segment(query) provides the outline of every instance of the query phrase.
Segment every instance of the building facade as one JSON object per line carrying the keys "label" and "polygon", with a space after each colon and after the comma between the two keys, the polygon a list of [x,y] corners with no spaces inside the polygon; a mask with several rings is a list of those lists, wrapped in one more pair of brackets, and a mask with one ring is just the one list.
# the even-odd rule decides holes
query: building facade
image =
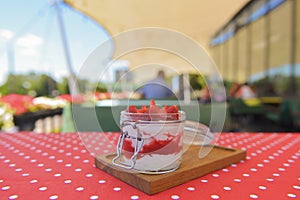
{"label": "building facade", "polygon": [[222,75],[224,80],[241,83],[245,82],[249,82],[257,86],[258,93],[263,96],[269,95],[280,96],[300,96],[300,0],[252,0],[246,5],[218,32],[215,35],[211,40],[211,54]]}

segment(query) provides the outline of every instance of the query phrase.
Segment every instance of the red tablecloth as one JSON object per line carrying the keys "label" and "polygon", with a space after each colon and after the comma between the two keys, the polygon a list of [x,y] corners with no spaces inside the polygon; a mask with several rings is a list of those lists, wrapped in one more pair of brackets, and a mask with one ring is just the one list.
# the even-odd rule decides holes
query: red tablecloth
{"label": "red tablecloth", "polygon": [[[223,133],[218,141],[219,145],[247,150],[247,160],[227,167],[181,185],[159,193],[155,195],[150,196],[136,189],[94,167],[93,153],[89,152],[82,142],[77,134],[52,134],[18,133],[12,134],[0,133],[0,199],[110,199],[217,199],[300,199],[300,134],[294,133]],[[118,134],[106,132],[105,137],[92,133],[84,133],[84,140],[91,140],[87,149],[94,149],[99,152],[106,153],[115,151],[114,146],[109,142],[117,139]]]}

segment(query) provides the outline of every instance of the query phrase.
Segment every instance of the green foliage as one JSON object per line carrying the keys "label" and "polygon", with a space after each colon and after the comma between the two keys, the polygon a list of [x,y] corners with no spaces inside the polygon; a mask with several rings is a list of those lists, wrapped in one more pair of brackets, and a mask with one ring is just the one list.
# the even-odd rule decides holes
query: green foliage
{"label": "green foliage", "polygon": [[28,74],[12,74],[8,75],[6,82],[1,86],[0,87],[0,94],[5,95],[10,93],[23,94],[27,94],[33,96],[48,96],[50,97],[57,94],[63,94],[68,93],[69,89],[68,88],[67,78],[65,78],[59,83],[49,76],[44,74],[30,73]]}
{"label": "green foliage", "polygon": [[68,94],[70,93],[68,83],[68,78],[64,77],[58,84],[57,82],[57,89],[60,94]]}
{"label": "green foliage", "polygon": [[203,87],[204,86],[206,85],[204,77],[199,74],[189,74],[190,84],[194,91],[195,90],[201,90]]}
{"label": "green foliage", "polygon": [[107,92],[107,88],[106,84],[100,82],[97,84],[96,91],[99,92]]}

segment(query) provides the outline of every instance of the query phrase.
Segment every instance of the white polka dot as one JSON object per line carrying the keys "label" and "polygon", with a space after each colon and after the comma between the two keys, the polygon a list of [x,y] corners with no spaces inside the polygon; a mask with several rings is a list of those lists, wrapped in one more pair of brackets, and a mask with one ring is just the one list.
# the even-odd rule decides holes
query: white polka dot
{"label": "white polka dot", "polygon": [[46,191],[47,189],[47,187],[40,187],[39,190],[42,191]]}
{"label": "white polka dot", "polygon": [[219,199],[219,196],[214,194],[210,196],[212,197],[210,198],[215,199]]}
{"label": "white polka dot", "polygon": [[84,189],[84,187],[77,187],[76,190],[79,191],[83,191]]}
{"label": "white polka dot", "polygon": [[295,194],[289,193],[288,192],[287,196],[292,198],[296,198],[297,196]]}
{"label": "white polka dot", "polygon": [[67,167],[71,167],[73,165],[69,163],[64,165]]}
{"label": "white polka dot", "polygon": [[76,172],[79,172],[83,170],[80,168],[75,169]]}
{"label": "white polka dot", "polygon": [[275,180],[271,178],[267,178],[266,180],[270,182],[273,182]]}
{"label": "white polka dot", "polygon": [[231,190],[231,188],[227,186],[226,187],[225,185],[224,190],[229,191]]}
{"label": "white polka dot", "polygon": [[266,190],[268,188],[265,186],[261,185],[257,187],[262,190]]}
{"label": "white polka dot", "polygon": [[116,187],[112,189],[115,191],[120,191],[122,189],[120,187]]}
{"label": "white polka dot", "polygon": [[8,166],[10,167],[15,167],[17,165],[13,163]]}
{"label": "white polka dot", "polygon": [[195,188],[193,187],[188,187],[187,190],[191,191],[195,191]]}
{"label": "white polka dot", "polygon": [[259,164],[256,165],[259,167],[264,167],[264,165],[259,163]]}
{"label": "white polka dot", "polygon": [[256,168],[251,168],[250,170],[254,172],[258,171],[257,170]]}
{"label": "white polka dot", "polygon": [[295,161],[291,159],[289,159],[288,162],[290,163],[294,163]]}
{"label": "white polka dot", "polygon": [[45,169],[46,172],[51,172],[53,170],[50,168]]}
{"label": "white polka dot", "polygon": [[273,176],[278,177],[281,175],[277,173],[273,173]]}
{"label": "white polka dot", "polygon": [[283,168],[278,168],[279,171],[285,171],[285,169]]}
{"label": "white polka dot", "polygon": [[18,198],[18,195],[11,195],[11,197],[10,195],[8,199],[10,200],[13,200]]}
{"label": "white polka dot", "polygon": [[282,164],[287,167],[289,167],[291,165],[287,163]]}
{"label": "white polka dot", "polygon": [[258,195],[254,194],[250,194],[250,196],[249,194],[250,198],[254,199],[258,199]]}
{"label": "white polka dot", "polygon": [[90,200],[96,200],[100,198],[96,195],[94,195],[90,197]]}
{"label": "white polka dot", "polygon": [[86,174],[86,177],[89,178],[93,176],[93,174]]}
{"label": "white polka dot", "polygon": [[241,179],[234,179],[235,182],[241,182]]}
{"label": "white polka dot", "polygon": [[219,174],[212,174],[213,177],[219,177]]}
{"label": "white polka dot", "polygon": [[249,177],[250,175],[246,173],[244,173],[243,176],[245,177]]}
{"label": "white polka dot", "polygon": [[171,198],[173,200],[177,200],[181,198],[177,195],[172,195]]}
{"label": "white polka dot", "polygon": [[293,188],[296,189],[300,190],[300,186],[298,185],[294,185]]}
{"label": "white polka dot", "polygon": [[58,163],[62,163],[64,161],[60,159],[60,160],[55,161]]}
{"label": "white polka dot", "polygon": [[3,191],[11,189],[10,188],[10,186],[5,186],[1,188]]}
{"label": "white polka dot", "polygon": [[229,172],[229,169],[225,168],[221,170],[224,172]]}
{"label": "white polka dot", "polygon": [[83,163],[89,163],[89,160],[84,160]]}
{"label": "white polka dot", "polygon": [[278,153],[274,153],[273,155],[278,157],[280,155]]}
{"label": "white polka dot", "polygon": [[138,200],[139,198],[140,197],[136,195],[132,195],[134,196],[131,196],[131,200]]}
{"label": "white polka dot", "polygon": [[237,167],[237,164],[231,164],[232,167]]}
{"label": "white polka dot", "polygon": [[68,179],[69,180],[65,180],[64,183],[66,184],[70,184],[72,181]]}
{"label": "white polka dot", "polygon": [[101,180],[97,181],[101,184],[103,184],[107,182],[104,180]]}
{"label": "white polka dot", "polygon": [[59,173],[53,175],[56,177],[60,177],[62,175]]}
{"label": "white polka dot", "polygon": [[202,180],[201,181],[201,182],[206,183],[209,181],[205,179],[204,179]]}
{"label": "white polka dot", "polygon": [[30,183],[37,183],[39,181],[35,179],[33,180],[31,180]]}
{"label": "white polka dot", "polygon": [[50,200],[54,200],[58,199],[58,195],[53,195],[49,197]]}
{"label": "white polka dot", "polygon": [[44,165],[45,164],[41,163],[36,166],[40,167],[43,167]]}
{"label": "white polka dot", "polygon": [[19,168],[15,169],[16,172],[18,172],[22,171],[22,168]]}
{"label": "white polka dot", "polygon": [[29,176],[29,173],[23,173],[22,176],[25,177]]}

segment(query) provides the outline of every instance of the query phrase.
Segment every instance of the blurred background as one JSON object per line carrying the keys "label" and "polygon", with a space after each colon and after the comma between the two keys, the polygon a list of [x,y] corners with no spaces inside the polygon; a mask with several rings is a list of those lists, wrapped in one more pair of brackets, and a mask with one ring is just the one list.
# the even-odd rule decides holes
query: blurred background
{"label": "blurred background", "polygon": [[[135,95],[138,88],[147,80],[154,79],[159,69],[164,69],[167,81],[176,97],[164,99],[173,104],[181,101],[182,109],[189,109],[189,118],[207,124],[213,124],[210,118],[211,103],[217,103],[227,110],[223,131],[298,131],[300,126],[300,12],[300,3],[296,0],[229,0],[225,2],[216,0],[159,1],[75,0],[49,0],[7,1],[1,0],[0,5],[0,65],[1,69],[0,80],[0,126],[3,131],[32,130],[39,132],[64,132],[75,131],[73,120],[77,121],[77,129],[85,131],[94,131],[98,129],[85,121],[82,126],[85,117],[84,113],[89,113],[91,108],[97,108],[97,118],[111,122],[111,116],[101,115],[108,104],[112,108],[112,102],[122,109],[125,103],[121,101],[130,98],[142,101],[143,97]],[[115,59],[115,52],[119,44],[113,37],[123,32],[143,27],[157,27],[177,31],[190,38],[203,47],[216,66],[217,72],[211,68],[196,68],[186,61],[169,53],[148,50],[141,50]],[[107,50],[98,58],[105,67],[113,60],[102,79],[82,76],[81,68],[94,49],[104,44]],[[214,83],[215,72],[223,78],[221,83]],[[75,105],[74,109],[82,115],[82,119],[73,115],[71,107]],[[145,63],[160,63],[155,66],[136,67]],[[225,89],[225,93],[217,92],[221,84]],[[103,130],[117,130],[112,127],[117,125],[113,124]],[[244,86],[250,87],[249,91],[243,93]],[[140,42],[138,37],[132,40],[136,43]],[[194,105],[200,110],[195,112]],[[192,49],[183,49],[187,52]]]}

